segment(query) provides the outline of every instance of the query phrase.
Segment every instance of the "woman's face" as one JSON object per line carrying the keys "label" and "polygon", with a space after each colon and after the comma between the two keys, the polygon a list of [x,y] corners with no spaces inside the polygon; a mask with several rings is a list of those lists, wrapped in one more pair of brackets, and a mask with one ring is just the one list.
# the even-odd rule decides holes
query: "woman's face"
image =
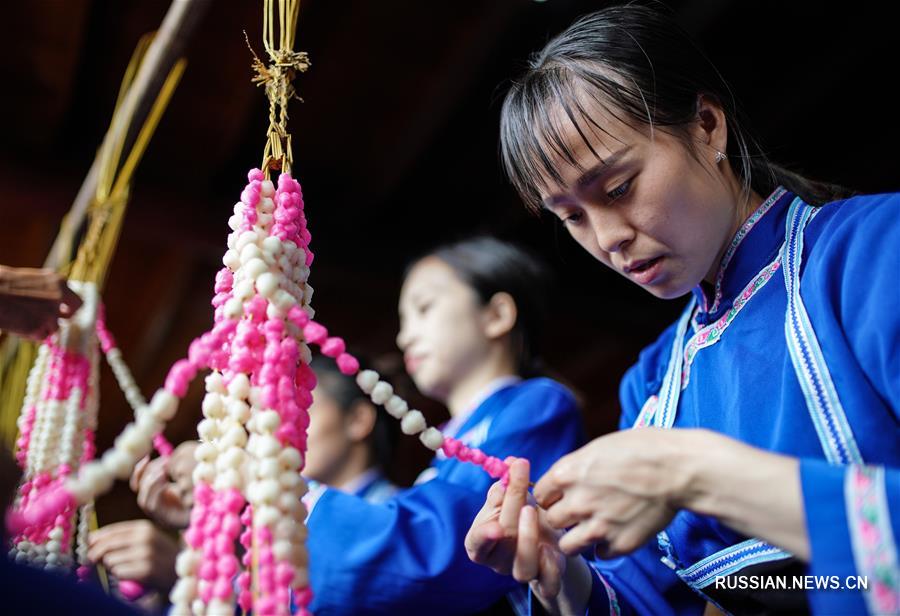
{"label": "woman's face", "polygon": [[436,257],[427,257],[414,266],[404,282],[399,299],[400,332],[397,337],[398,347],[403,351],[406,369],[422,393],[439,401],[445,401],[456,385],[480,364],[488,352],[490,342],[483,329],[483,309],[474,290],[461,281],[451,267]]}
{"label": "woman's face", "polygon": [[652,136],[620,121],[597,105],[591,116],[608,134],[581,128],[600,159],[592,153],[573,124],[567,120],[560,123],[564,136],[572,147],[578,167],[558,156],[555,165],[563,182],[550,180],[541,192],[544,207],[560,218],[574,239],[595,258],[656,296],[667,299],[681,296],[705,279],[713,279],[725,245],[741,222],[732,187],[714,162],[715,150],[709,143],[709,135],[700,124],[689,127],[690,137],[697,140],[696,155],[692,155],[679,137],[657,128]]}
{"label": "woman's face", "polygon": [[320,385],[313,390],[313,402],[309,409],[310,421],[308,429],[308,449],[303,473],[307,478],[324,483],[330,483],[337,474],[348,457],[352,442],[347,432],[344,414],[336,402]]}

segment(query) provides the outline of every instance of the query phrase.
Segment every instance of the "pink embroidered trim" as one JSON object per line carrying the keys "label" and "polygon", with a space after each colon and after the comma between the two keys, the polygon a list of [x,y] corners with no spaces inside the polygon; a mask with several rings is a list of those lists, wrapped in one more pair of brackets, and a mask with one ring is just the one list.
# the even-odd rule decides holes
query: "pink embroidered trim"
{"label": "pink embroidered trim", "polygon": [[638,415],[633,427],[643,427],[648,425],[651,423],[657,409],[658,403],[658,395],[651,395],[645,402]]}
{"label": "pink embroidered trim", "polygon": [[854,465],[850,467],[845,483],[845,496],[855,562],[859,575],[868,577],[869,586],[865,596],[870,613],[900,613],[900,565],[889,517],[883,468]]}
{"label": "pink embroidered trim", "polygon": [[684,365],[682,371],[682,390],[688,385],[691,365],[697,353],[701,349],[715,344],[737,315],[747,303],[772,277],[779,269],[781,265],[781,250],[779,256],[761,271],[757,275],[743,290],[735,300],[730,310],[716,321],[701,329],[688,341],[684,353]]}
{"label": "pink embroidered trim", "polygon": [[707,309],[706,294],[701,294],[703,298],[703,312],[712,312],[717,311],[722,295],[722,285],[725,272],[738,247],[746,236],[755,225],[787,191],[783,187],[778,187],[753,213],[744,223],[733,238],[720,263],[716,278],[714,300],[712,306]]}

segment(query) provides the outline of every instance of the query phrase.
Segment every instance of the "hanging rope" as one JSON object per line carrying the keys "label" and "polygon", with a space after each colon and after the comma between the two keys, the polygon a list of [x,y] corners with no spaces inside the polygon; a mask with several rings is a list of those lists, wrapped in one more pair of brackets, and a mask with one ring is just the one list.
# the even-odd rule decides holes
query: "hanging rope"
{"label": "hanging rope", "polygon": [[311,66],[307,53],[294,51],[296,31],[300,0],[264,0],[263,31],[264,47],[269,59],[268,66],[259,58],[247,42],[253,56],[252,67],[255,73],[252,81],[263,88],[269,101],[269,124],[261,168],[267,179],[271,170],[290,173],[293,160],[292,156],[291,137],[287,130],[288,106],[291,99],[299,99],[292,83],[298,72],[304,72]]}

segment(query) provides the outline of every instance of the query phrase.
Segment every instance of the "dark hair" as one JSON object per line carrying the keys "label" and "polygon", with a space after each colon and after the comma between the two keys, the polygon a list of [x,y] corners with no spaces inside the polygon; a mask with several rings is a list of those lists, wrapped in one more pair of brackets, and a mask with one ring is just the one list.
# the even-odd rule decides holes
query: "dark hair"
{"label": "dark hair", "polygon": [[579,123],[603,131],[577,97],[584,92],[619,120],[640,126],[670,127],[676,131],[696,119],[699,94],[715,99],[722,106],[728,129],[727,155],[748,194],[751,189],[765,197],[780,184],[812,204],[820,204],[849,195],[846,189],[808,179],[771,162],[756,139],[747,131],[745,119],[726,81],[694,41],[670,16],[647,6],[632,4],[607,8],[582,17],[531,58],[529,68],[518,81],[514,81],[504,101],[501,113],[501,158],[512,183],[531,209],[539,209],[538,185],[546,178],[561,181],[549,153],[555,153],[577,167],[575,157],[553,120],[552,113],[562,111],[594,152]]}
{"label": "dark hair", "polygon": [[474,290],[482,304],[487,304],[496,293],[507,292],[516,303],[517,317],[511,336],[518,374],[527,378],[543,374],[538,349],[542,328],[548,317],[550,298],[552,294],[553,276],[548,266],[542,259],[526,248],[488,236],[479,236],[443,245],[414,261],[406,270],[407,275],[417,263],[428,257],[438,258],[452,268],[460,280]]}
{"label": "dark hair", "polygon": [[348,414],[357,402],[364,402],[374,406],[376,411],[376,420],[370,437],[371,447],[371,460],[383,471],[387,471],[392,461],[393,452],[399,435],[399,423],[388,414],[384,408],[373,404],[369,397],[360,390],[354,377],[342,374],[333,360],[318,355],[313,357],[310,366],[316,374],[318,383],[334,401],[343,414]]}

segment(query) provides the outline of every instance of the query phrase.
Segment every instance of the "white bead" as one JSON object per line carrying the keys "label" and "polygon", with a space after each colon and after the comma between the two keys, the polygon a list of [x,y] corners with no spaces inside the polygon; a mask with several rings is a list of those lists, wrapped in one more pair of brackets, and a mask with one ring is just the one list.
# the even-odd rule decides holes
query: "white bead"
{"label": "white bead", "polygon": [[224,407],[222,397],[219,393],[208,392],[204,397],[201,406],[204,416],[212,418],[221,418],[223,415]]}
{"label": "white bead", "polygon": [[276,523],[280,516],[279,510],[274,507],[266,505],[258,507],[254,507],[254,520],[265,526],[270,527],[275,523]]}
{"label": "white bead", "polygon": [[240,399],[246,399],[249,393],[250,384],[249,379],[246,374],[238,373],[232,379],[228,386],[228,392],[232,397]]}
{"label": "white bead", "polygon": [[191,614],[194,616],[206,616],[206,604],[199,598],[195,598],[191,603]]}
{"label": "white bead", "polygon": [[89,487],[89,491],[95,495],[100,495],[108,491],[112,486],[114,479],[113,474],[109,472],[98,462],[94,462],[84,465],[79,472],[79,481],[83,482]]}
{"label": "white bead", "polygon": [[199,422],[198,427],[198,435],[204,440],[211,441],[219,436],[219,430],[216,421],[211,419],[204,419]]}
{"label": "white bead", "polygon": [[277,561],[285,561],[289,559],[292,552],[293,546],[289,541],[283,540],[278,540],[273,543],[273,553]]}
{"label": "white bead", "polygon": [[272,197],[275,193],[275,188],[272,181],[268,180],[263,180],[260,184],[260,195],[263,197]]}
{"label": "white bead", "polygon": [[401,421],[401,429],[405,434],[410,435],[416,434],[426,429],[427,425],[424,417],[420,411],[416,410],[411,410],[405,415]]}
{"label": "white bead", "polygon": [[256,243],[258,239],[258,236],[256,232],[252,230],[246,230],[240,233],[235,243],[235,250],[240,254],[247,245]]}
{"label": "white bead", "polygon": [[274,258],[280,255],[283,249],[283,244],[281,240],[274,236],[264,238],[261,244],[263,251],[268,252],[273,255]]}
{"label": "white bead", "polygon": [[243,427],[239,424],[235,424],[230,427],[227,430],[220,440],[220,446],[227,448],[242,447],[247,444],[247,434]]}
{"label": "white bead", "polygon": [[214,486],[217,491],[233,489],[241,490],[243,487],[243,477],[236,469],[228,469],[216,474]]}
{"label": "white bead", "polygon": [[261,228],[267,229],[270,225],[273,219],[272,214],[259,213],[257,218],[258,224]]}
{"label": "white bead", "polygon": [[55,526],[48,534],[51,540],[61,541],[63,537],[63,533],[61,528]]}
{"label": "white bead", "polygon": [[241,215],[236,214],[231,216],[230,216],[227,222],[228,226],[235,232],[240,226],[243,220]]}
{"label": "white bead", "polygon": [[273,200],[269,198],[265,198],[261,200],[258,208],[261,213],[269,214],[273,213],[275,209],[275,205]]}
{"label": "white bead", "polygon": [[173,394],[161,387],[154,395],[150,404],[151,411],[156,420],[162,422],[166,422],[172,419],[177,411],[178,407],[178,398]]}
{"label": "white bead", "polygon": [[229,417],[235,421],[243,423],[249,418],[250,412],[250,406],[243,399],[233,398],[228,401],[228,409],[227,407]]}
{"label": "white bead", "polygon": [[209,392],[214,392],[219,394],[223,394],[227,392],[222,374],[218,372],[212,372],[205,377],[206,390]]}
{"label": "white bead", "polygon": [[194,454],[194,458],[196,461],[201,463],[206,462],[212,462],[216,457],[218,453],[217,447],[211,443],[207,442],[201,442],[195,449]]}
{"label": "white bead", "polygon": [[257,471],[260,477],[266,479],[276,479],[279,475],[281,471],[281,467],[277,459],[271,458],[265,458],[258,463]]}
{"label": "white bead", "polygon": [[281,539],[288,540],[294,535],[294,531],[297,524],[291,519],[283,517],[276,522],[273,532],[274,537],[277,541]]}
{"label": "white bead", "polygon": [[240,249],[240,260],[241,264],[245,264],[254,259],[258,259],[262,258],[262,252],[258,246],[254,243],[249,243]]}
{"label": "white bead", "polygon": [[192,477],[195,484],[200,483],[213,483],[215,476],[215,465],[208,463],[200,463],[195,468],[192,474]]}
{"label": "white bead", "polygon": [[234,204],[233,209],[233,213],[236,215],[243,215],[244,211],[246,207],[244,203],[241,201],[239,201]]}
{"label": "white bead", "polygon": [[234,297],[242,301],[244,301],[252,297],[254,293],[254,288],[253,281],[249,279],[244,279],[234,285]]}
{"label": "white bead", "polygon": [[393,389],[391,385],[384,381],[379,381],[372,390],[370,396],[373,402],[378,405],[383,405],[393,396]]}
{"label": "white bead", "polygon": [[249,279],[255,280],[263,273],[268,272],[268,267],[264,261],[260,258],[252,259],[243,266],[243,271]]}
{"label": "white bead", "polygon": [[300,475],[294,472],[284,472],[279,475],[278,483],[279,482],[283,488],[290,490],[298,486],[303,481]]}
{"label": "white bead", "polygon": [[272,436],[264,435],[258,440],[256,449],[258,458],[263,458],[276,456],[281,448],[281,445],[277,439]]}
{"label": "white bead", "polygon": [[434,451],[438,450],[443,446],[444,436],[437,428],[431,427],[425,430],[419,437],[422,443],[428,448]]}
{"label": "white bead", "polygon": [[[197,582],[195,578],[191,577],[185,577],[190,573],[181,573],[177,571],[177,564],[176,570],[180,578],[176,583],[171,592],[169,597],[173,604],[185,603],[191,600],[196,596],[197,588]],[[194,569],[189,572],[193,573]]]}
{"label": "white bead", "polygon": [[[269,303],[266,310],[266,314],[268,318],[274,320],[278,319],[282,319],[286,316],[286,312],[282,310],[272,303]],[[288,331],[291,332],[291,328],[294,328],[293,324],[287,323]],[[294,333],[291,334],[295,337],[299,337]]]}
{"label": "white bead", "polygon": [[309,346],[304,343],[300,343],[300,357],[303,362],[308,365],[312,359],[312,352]]}
{"label": "white bead", "polygon": [[278,289],[278,280],[275,274],[266,270],[256,278],[255,282],[256,288],[260,295],[266,298],[271,298]]}
{"label": "white bead", "polygon": [[303,303],[307,304],[311,303],[314,293],[314,288],[310,285],[306,283],[303,299]]}
{"label": "white bead", "polygon": [[236,470],[240,469],[246,455],[240,447],[233,446],[228,448],[215,460],[216,467],[219,472],[223,472],[229,469]]}
{"label": "white bead", "polygon": [[[177,575],[182,578],[193,575],[196,572],[201,560],[199,554],[193,550],[188,549],[179,553],[176,559],[175,567]],[[177,584],[181,584],[180,580]]]}
{"label": "white bead", "polygon": [[118,479],[126,479],[130,476],[136,462],[137,461],[125,452],[116,448],[114,448],[105,452],[102,457],[102,463],[104,467]]}
{"label": "white bead", "polygon": [[357,383],[363,392],[367,394],[371,394],[379,379],[378,373],[372,370],[364,370],[359,372],[356,378]]}
{"label": "white bead", "polygon": [[280,417],[276,411],[272,410],[267,410],[257,414],[257,427],[260,432],[273,432],[280,426]]}
{"label": "white bead", "polygon": [[389,414],[398,419],[401,419],[408,412],[408,406],[407,402],[397,395],[393,395],[385,404],[385,408]]}
{"label": "white bead", "polygon": [[299,450],[293,447],[287,447],[278,454],[278,461],[283,468],[290,470],[296,470],[303,464],[303,457]]}
{"label": "white bead", "polygon": [[220,599],[213,598],[209,603],[207,611],[207,616],[232,616],[235,610],[233,605]]}
{"label": "white bead", "polygon": [[290,493],[285,492],[280,495],[278,499],[278,506],[283,512],[293,517],[297,517],[303,505],[300,499]]}
{"label": "white bead", "polygon": [[286,313],[294,306],[297,304],[297,300],[288,292],[282,289],[279,289],[271,299],[279,309]]}
{"label": "white bead", "polygon": [[[135,424],[132,423],[127,425],[121,434],[115,439],[114,443],[116,448],[121,449],[136,459],[143,456],[146,453],[147,445],[144,441],[150,439],[145,439],[142,433]],[[151,433],[150,438],[153,438]]]}
{"label": "white bead", "polygon": [[223,264],[231,270],[236,271],[241,264],[240,257],[236,250],[229,249],[225,253],[222,260]]}
{"label": "white bead", "polygon": [[225,303],[224,312],[225,317],[229,319],[237,319],[243,314],[243,305],[240,299],[236,297],[233,297]]}

